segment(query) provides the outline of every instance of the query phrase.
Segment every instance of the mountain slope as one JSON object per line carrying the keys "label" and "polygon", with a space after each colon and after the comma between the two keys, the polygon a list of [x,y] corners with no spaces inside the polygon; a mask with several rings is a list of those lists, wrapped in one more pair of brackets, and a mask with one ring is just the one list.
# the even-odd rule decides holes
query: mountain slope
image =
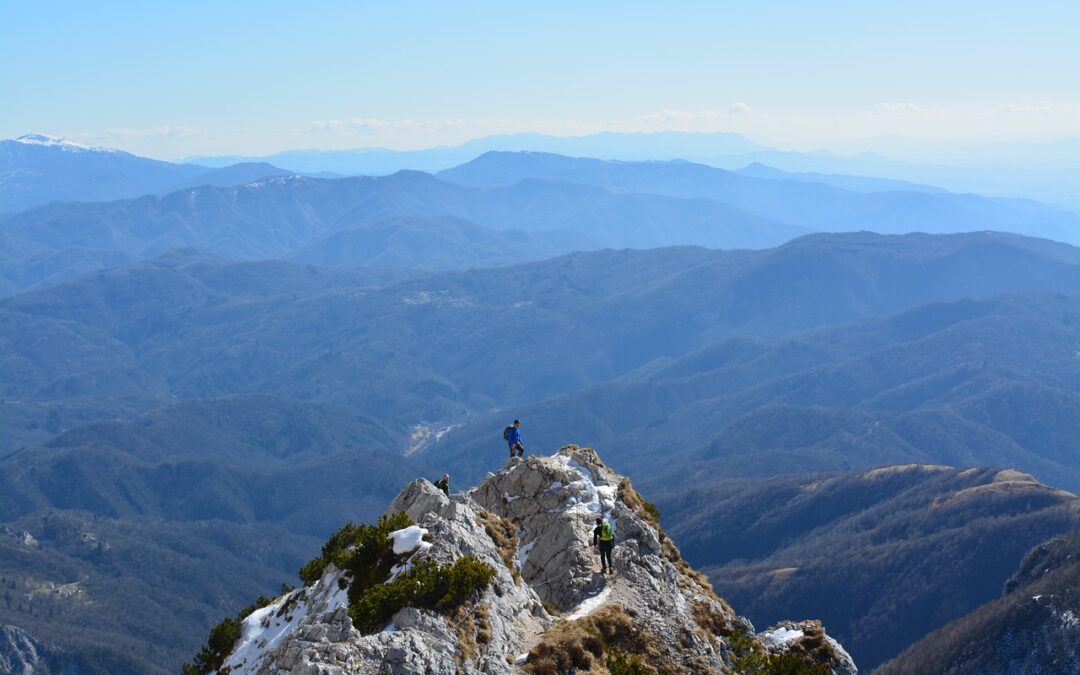
{"label": "mountain slope", "polygon": [[927,636],[875,671],[884,675],[915,674],[933,671],[955,675],[993,672],[1010,673],[1058,673],[1069,675],[1080,673],[1080,590],[1080,536],[1074,532],[1040,544],[1032,549],[1006,584],[1003,595]]}
{"label": "mountain slope", "polygon": [[[959,297],[1028,289],[1060,293],[1080,293],[1080,252],[1069,247],[1004,235],[882,237],[862,235],[811,236],[770,251],[724,253],[693,248],[585,253],[514,267],[428,275],[380,287],[348,282],[352,273],[310,270],[281,263],[232,266],[169,258],[102,273],[48,290],[24,294],[4,301],[3,345],[8,373],[3,390],[7,401],[75,402],[87,396],[160,400],[266,393],[285,398],[334,402],[363,410],[400,435],[416,424],[458,424],[475,412],[516,405],[598,384],[661,358],[683,356],[733,335],[769,339],[802,329]],[[924,312],[929,327],[884,324],[880,336],[850,348],[873,364],[872,352],[898,341],[907,345],[911,382],[932,363],[919,357],[918,329],[933,333],[934,310]],[[801,360],[785,366],[783,343],[772,344],[774,380],[839,361],[848,351],[831,346],[823,334]],[[760,379],[748,354],[739,380],[723,372],[721,364],[692,367],[715,372],[716,387],[742,381],[746,396],[730,412],[747,412],[769,401],[748,388]],[[1056,339],[1047,373],[1073,361],[1061,356],[1071,335],[1066,314],[1038,319]],[[1001,330],[998,338],[1018,347],[1001,358],[1039,361],[1042,351],[1024,350],[1024,334]],[[998,305],[956,307],[945,327]],[[825,401],[806,386],[786,404],[819,405]],[[951,334],[944,331],[930,358],[946,359]],[[680,406],[676,397],[664,407],[670,415],[694,400],[716,397],[706,389]],[[867,383],[881,392],[901,386],[884,375]],[[490,429],[479,431],[473,451],[490,446]],[[609,428],[641,426],[614,417]],[[584,409],[603,416],[603,406],[592,400]],[[984,359],[971,355],[974,379]],[[562,417],[569,424],[581,416],[576,412]],[[574,427],[594,438],[594,428]],[[1002,352],[990,344],[988,358]],[[843,340],[860,337],[857,328]]]}
{"label": "mountain slope", "polygon": [[[278,592],[283,581],[293,581],[296,568],[317,548],[319,540],[293,534],[275,526],[212,522],[178,523],[149,518],[108,519],[70,511],[49,511],[21,518],[0,528],[0,578],[4,579],[6,601],[0,604],[1,621],[22,627],[39,640],[62,649],[56,660],[68,668],[56,673],[175,673],[179,663],[197,649],[205,630],[226,609],[239,607],[260,594]],[[31,533],[31,541],[11,534]]]}
{"label": "mountain slope", "polygon": [[0,140],[0,210],[5,212],[20,211],[51,202],[62,201],[105,201],[132,197],[159,191],[188,178],[206,171],[202,166],[176,164],[139,157],[122,151],[88,147],[57,138],[36,134],[29,134],[13,140]]}
{"label": "mountain slope", "polygon": [[[55,508],[88,512],[109,518],[148,516],[180,521],[221,520],[243,523],[272,523],[303,534],[325,535],[333,525],[355,514],[373,514],[390,495],[386,488],[423,472],[419,466],[386,449],[399,444],[377,424],[350,411],[263,396],[243,396],[234,398],[180,403],[144,414],[132,422],[101,422],[79,425],[58,435],[44,446],[32,447],[0,461],[0,520],[13,520],[39,510]],[[297,486],[320,484],[327,489],[311,496]]]}
{"label": "mountain slope", "polygon": [[1019,471],[982,468],[960,470],[938,465],[907,465],[880,468],[865,472],[779,478],[758,482],[722,481],[664,495],[658,501],[670,534],[681,542],[686,558],[707,573],[719,592],[745,611],[754,623],[771,623],[784,616],[812,611],[823,620],[863,668],[873,668],[928,633],[994,597],[1031,545],[1080,525],[1080,501],[1073,494],[1045,486]]}
{"label": "mountain slope", "polygon": [[619,460],[643,486],[659,491],[671,485],[713,481],[716,476],[759,477],[786,471],[833,471],[888,463],[933,462],[963,466],[989,464],[1019,467],[1055,484],[1080,491],[1080,471],[1075,452],[1080,430],[1080,360],[1076,355],[1080,337],[1080,301],[1075,297],[1024,295],[926,305],[892,315],[798,333],[774,340],[748,337],[727,337],[677,359],[663,359],[591,388],[480,417],[455,430],[423,452],[469,477],[479,477],[484,470],[483,455],[507,417],[524,419],[529,447],[552,447],[570,434],[618,448]]}
{"label": "mountain slope", "polygon": [[590,239],[570,231],[549,232],[503,231],[493,230],[456,217],[431,217],[427,218],[395,218],[364,227],[339,231],[302,248],[286,257],[287,261],[326,267],[384,267],[426,270],[444,270],[502,266],[557,256],[571,250],[596,248]]}

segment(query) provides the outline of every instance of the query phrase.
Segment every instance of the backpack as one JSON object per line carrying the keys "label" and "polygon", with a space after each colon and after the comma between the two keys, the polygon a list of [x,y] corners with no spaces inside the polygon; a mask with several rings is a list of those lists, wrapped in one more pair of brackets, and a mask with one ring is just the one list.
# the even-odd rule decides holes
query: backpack
{"label": "backpack", "polygon": [[509,442],[510,432],[514,425],[507,425],[503,431],[503,437],[504,441]]}
{"label": "backpack", "polygon": [[601,523],[601,534],[600,538],[604,541],[614,541],[614,533],[610,524],[606,520]]}

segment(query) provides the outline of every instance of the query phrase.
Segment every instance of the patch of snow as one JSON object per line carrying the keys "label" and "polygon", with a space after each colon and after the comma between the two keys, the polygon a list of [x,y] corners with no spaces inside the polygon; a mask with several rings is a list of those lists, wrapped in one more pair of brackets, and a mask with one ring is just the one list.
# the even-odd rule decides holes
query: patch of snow
{"label": "patch of snow", "polygon": [[[338,581],[341,577],[340,571],[329,571],[311,587],[294,590],[267,606],[253,612],[244,619],[241,636],[223,665],[235,673],[257,671],[264,657],[275,648],[282,638],[291,632],[309,612],[312,606],[324,606],[326,610],[334,610],[340,605],[347,605],[347,590],[340,588]],[[326,594],[325,605],[319,600],[322,594]]]}
{"label": "patch of snow", "polygon": [[403,529],[392,532],[389,535],[393,541],[393,552],[397,555],[401,555],[412,552],[419,548],[425,543],[423,538],[428,532],[426,529],[416,525],[412,525]]}
{"label": "patch of snow", "polygon": [[584,600],[566,618],[570,621],[576,620],[585,617],[597,608],[602,605],[610,594],[611,588],[605,588],[600,593]]}
{"label": "patch of snow", "polygon": [[517,566],[518,570],[523,570],[526,563],[531,552],[535,546],[536,541],[534,540],[518,548],[516,559],[517,559]]}
{"label": "patch of snow", "polygon": [[394,632],[398,630],[397,626],[393,623],[389,623],[381,632],[385,633]]}
{"label": "patch of snow", "polygon": [[517,656],[514,661],[514,665],[523,665],[527,663],[529,654],[528,653],[524,653]]}
{"label": "patch of snow", "polygon": [[596,489],[601,506],[606,511],[610,511],[614,508],[615,502],[615,492],[616,488],[613,486],[597,486]]}
{"label": "patch of snow", "polygon": [[64,151],[73,152],[97,151],[102,152],[116,152],[110,149],[98,147],[93,147],[69,141],[63,138],[42,134],[27,134],[14,139],[14,142],[26,145],[33,145],[47,147],[57,147]]}
{"label": "patch of snow", "polygon": [[509,494],[509,493],[504,491],[504,495],[503,496],[507,503],[511,502],[519,498],[518,496],[514,496]]}
{"label": "patch of snow", "polygon": [[[580,478],[566,486],[571,492],[580,494],[580,498],[572,495],[563,507],[552,509],[552,513],[562,512],[580,515],[589,518],[609,512],[615,507],[615,487],[606,485],[598,486],[594,483],[591,472],[573,459],[565,455],[557,455],[556,459],[560,460],[571,470],[578,474]],[[614,522],[609,520],[614,532],[616,526]]]}
{"label": "patch of snow", "polygon": [[761,635],[761,639],[768,646],[778,647],[782,649],[801,638],[804,637],[804,632],[800,629],[790,629],[785,627],[781,627],[771,632],[766,632]]}
{"label": "patch of snow", "polygon": [[1042,596],[1041,594],[1038,594],[1031,597],[1033,601],[1038,602]]}
{"label": "patch of snow", "polygon": [[397,556],[412,553],[405,561],[392,567],[387,581],[393,581],[401,574],[410,570],[417,559],[433,546],[430,542],[424,541],[423,537],[428,534],[428,529],[413,525],[406,528],[392,532],[389,535],[393,541],[393,551]]}
{"label": "patch of snow", "polygon": [[553,483],[549,486],[548,491],[550,491],[555,490],[560,488],[563,487],[563,483],[558,480],[556,480],[552,482]]}

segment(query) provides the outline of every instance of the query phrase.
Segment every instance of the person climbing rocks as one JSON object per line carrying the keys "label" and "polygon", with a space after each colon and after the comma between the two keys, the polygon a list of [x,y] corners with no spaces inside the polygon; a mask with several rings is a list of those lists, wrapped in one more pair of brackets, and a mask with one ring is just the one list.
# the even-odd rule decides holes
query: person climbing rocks
{"label": "person climbing rocks", "polygon": [[601,574],[607,574],[614,571],[611,556],[614,544],[614,532],[612,526],[601,516],[597,516],[596,521],[596,526],[593,532],[593,545],[598,547],[601,560],[602,567]]}
{"label": "person climbing rocks", "polygon": [[522,441],[520,430],[521,421],[515,419],[512,424],[504,428],[503,437],[508,442],[510,457],[513,458],[516,452],[518,457],[522,457],[525,450]]}
{"label": "person climbing rocks", "polygon": [[450,477],[448,473],[444,473],[441,479],[438,480],[434,485],[441,490],[448,496],[450,492]]}

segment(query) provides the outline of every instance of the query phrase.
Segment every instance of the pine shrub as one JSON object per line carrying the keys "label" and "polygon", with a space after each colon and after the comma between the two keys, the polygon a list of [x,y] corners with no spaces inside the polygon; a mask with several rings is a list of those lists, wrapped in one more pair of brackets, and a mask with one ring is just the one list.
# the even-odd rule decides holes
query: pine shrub
{"label": "pine shrub", "polygon": [[350,596],[350,615],[355,626],[361,631],[372,632],[382,629],[394,614],[405,607],[416,607],[445,613],[451,611],[487,586],[494,579],[495,571],[490,566],[471,557],[463,557],[448,565],[441,565],[430,559],[419,563],[390,582],[374,585],[359,593],[354,601]]}

